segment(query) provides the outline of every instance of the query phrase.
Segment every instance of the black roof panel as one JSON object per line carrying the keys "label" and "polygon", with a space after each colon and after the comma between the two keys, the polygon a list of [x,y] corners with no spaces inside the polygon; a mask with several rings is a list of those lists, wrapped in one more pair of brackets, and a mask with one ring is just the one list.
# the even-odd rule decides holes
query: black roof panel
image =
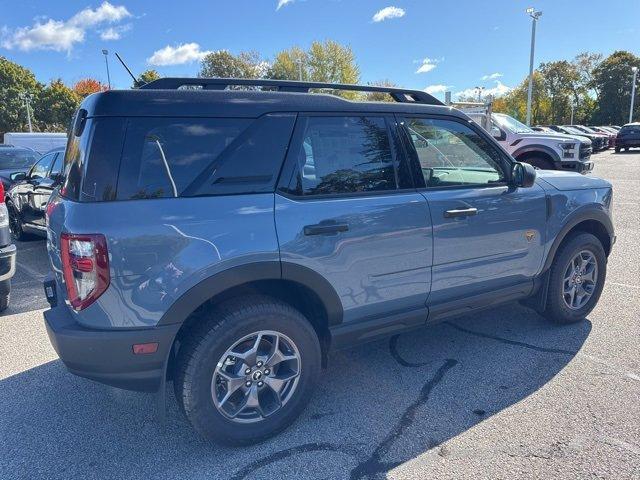
{"label": "black roof panel", "polygon": [[203,117],[208,116],[256,118],[264,114],[274,112],[353,112],[370,113],[443,114],[453,115],[467,119],[465,115],[452,107],[417,103],[391,102],[358,102],[346,100],[337,96],[326,94],[236,90],[177,90],[134,89],[130,90],[112,90],[89,95],[80,106],[87,110],[89,116],[183,116]]}

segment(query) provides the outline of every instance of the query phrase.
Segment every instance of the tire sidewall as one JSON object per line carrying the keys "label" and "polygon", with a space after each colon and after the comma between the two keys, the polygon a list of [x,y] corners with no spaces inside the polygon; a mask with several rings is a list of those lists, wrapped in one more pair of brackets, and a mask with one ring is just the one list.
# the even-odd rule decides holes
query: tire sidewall
{"label": "tire sidewall", "polygon": [[545,170],[551,170],[554,168],[552,162],[546,159],[542,158],[535,157],[531,157],[523,161],[526,163],[528,163],[537,168]]}
{"label": "tire sidewall", "polygon": [[[600,297],[605,283],[607,260],[605,252],[599,240],[591,234],[583,233],[574,237],[564,246],[552,265],[548,303],[548,309],[556,321],[563,323],[570,323],[584,319],[595,307]],[[596,259],[598,271],[596,284],[594,292],[588,302],[579,309],[571,309],[565,304],[563,291],[564,275],[570,262],[579,252],[584,250],[591,252]]]}
{"label": "tire sidewall", "polygon": [[[184,410],[195,429],[205,436],[222,443],[233,444],[255,443],[276,434],[291,424],[305,407],[320,370],[320,348],[316,334],[303,316],[290,308],[275,305],[256,314],[248,312],[236,313],[225,327],[216,329],[216,335],[207,335],[199,346],[187,369],[187,376],[189,380],[185,382],[183,396]],[[296,390],[285,406],[266,419],[258,422],[245,424],[234,422],[219,412],[215,406],[211,394],[211,383],[217,363],[225,352],[242,338],[261,330],[272,330],[286,335],[296,346],[301,357],[300,374]]]}

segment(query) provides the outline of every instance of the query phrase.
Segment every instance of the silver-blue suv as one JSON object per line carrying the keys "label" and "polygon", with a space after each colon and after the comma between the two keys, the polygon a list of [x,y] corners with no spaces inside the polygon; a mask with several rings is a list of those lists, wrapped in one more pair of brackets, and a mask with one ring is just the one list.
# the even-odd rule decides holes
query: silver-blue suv
{"label": "silver-blue suv", "polygon": [[[492,137],[459,111],[445,106],[425,92],[380,87],[249,80],[164,78],[136,90],[103,92],[87,97],[74,118],[64,159],[64,182],[46,206],[49,252],[52,270],[44,285],[51,308],[44,313],[50,340],[70,372],[121,388],[164,392],[166,380],[172,380],[178,403],[195,429],[209,439],[230,444],[246,444],[263,440],[290,425],[307,404],[330,350],[431,324],[447,317],[518,300],[559,324],[581,320],[592,311],[603,289],[608,257],[614,242],[611,184],[600,179],[568,172],[538,170],[513,160]],[[353,97],[366,99],[369,92],[384,92],[392,102],[349,101],[335,93],[345,90]]]}

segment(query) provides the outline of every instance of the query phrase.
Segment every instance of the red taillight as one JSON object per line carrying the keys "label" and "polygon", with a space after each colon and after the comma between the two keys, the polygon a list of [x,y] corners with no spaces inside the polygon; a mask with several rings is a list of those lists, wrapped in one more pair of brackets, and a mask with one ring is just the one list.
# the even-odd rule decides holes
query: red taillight
{"label": "red taillight", "polygon": [[108,288],[110,280],[108,253],[105,235],[97,234],[83,234],[79,235],[66,233],[62,233],[60,245],[64,279],[70,304],[76,310],[81,310],[89,306]]}

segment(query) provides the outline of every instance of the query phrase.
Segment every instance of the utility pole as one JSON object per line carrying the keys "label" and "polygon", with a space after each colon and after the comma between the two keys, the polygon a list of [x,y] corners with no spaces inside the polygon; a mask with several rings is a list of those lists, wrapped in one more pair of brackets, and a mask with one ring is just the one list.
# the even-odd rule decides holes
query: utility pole
{"label": "utility pole", "polygon": [[102,54],[103,54],[105,58],[106,72],[107,72],[108,84],[109,90],[111,89],[110,74],[109,70],[108,55],[108,50],[104,49],[102,49]]}
{"label": "utility pole", "polygon": [[24,101],[27,113],[27,117],[29,132],[31,133],[33,132],[32,125],[31,117],[30,104],[31,99],[32,101],[33,95],[25,92],[19,94],[19,98]]}
{"label": "utility pole", "polygon": [[633,76],[631,98],[629,117],[629,122],[630,124],[633,120],[634,101],[635,99],[636,81],[637,79],[638,67],[634,66],[633,68],[632,66]]}
{"label": "utility pole", "polygon": [[576,105],[575,104],[574,100],[572,98],[571,103],[571,112],[570,125],[573,125],[574,123],[574,109]]}
{"label": "utility pole", "polygon": [[526,13],[532,18],[532,28],[531,43],[530,58],[529,79],[527,100],[526,123],[529,127],[531,123],[532,94],[533,88],[533,76],[534,60],[535,42],[536,26],[538,19],[542,16],[542,11],[537,11],[532,7],[526,9]]}
{"label": "utility pole", "polygon": [[302,81],[303,79],[303,72],[302,68],[303,60],[300,58],[296,60],[296,63],[298,63],[299,71],[299,81]]}

